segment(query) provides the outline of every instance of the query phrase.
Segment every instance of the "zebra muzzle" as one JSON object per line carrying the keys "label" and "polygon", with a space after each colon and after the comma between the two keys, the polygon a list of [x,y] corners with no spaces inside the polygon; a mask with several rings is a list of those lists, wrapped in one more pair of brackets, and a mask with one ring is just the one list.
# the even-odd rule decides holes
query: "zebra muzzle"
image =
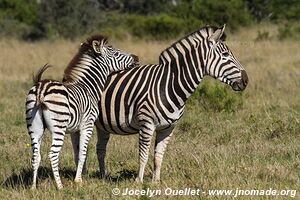
{"label": "zebra muzzle", "polygon": [[137,55],[131,54],[132,57],[134,61],[133,65],[134,63],[134,66],[138,66],[139,64],[139,57]]}
{"label": "zebra muzzle", "polygon": [[245,90],[246,86],[247,87],[249,79],[248,81],[248,77],[247,74],[245,70],[242,70],[241,73],[241,79],[236,81],[232,84],[232,89],[236,91],[241,91]]}

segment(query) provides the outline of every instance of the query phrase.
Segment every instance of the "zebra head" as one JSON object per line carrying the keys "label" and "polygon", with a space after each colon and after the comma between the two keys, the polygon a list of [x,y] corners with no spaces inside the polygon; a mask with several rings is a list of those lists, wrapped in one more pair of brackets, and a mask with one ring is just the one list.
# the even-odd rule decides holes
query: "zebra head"
{"label": "zebra head", "polygon": [[108,45],[107,40],[106,38],[102,38],[100,39],[96,39],[92,40],[92,46],[96,54],[98,54],[109,68],[109,71],[112,72],[120,71],[126,69],[138,66],[139,64],[139,60],[138,56],[120,50],[115,48],[110,45]]}
{"label": "zebra head", "polygon": [[233,90],[237,91],[241,91],[245,89],[248,83],[248,77],[246,71],[225,43],[225,38],[226,36],[224,32],[225,28],[225,24],[222,28],[209,28],[208,32],[207,43],[208,49],[207,62],[205,68],[205,74],[209,75],[231,86]]}

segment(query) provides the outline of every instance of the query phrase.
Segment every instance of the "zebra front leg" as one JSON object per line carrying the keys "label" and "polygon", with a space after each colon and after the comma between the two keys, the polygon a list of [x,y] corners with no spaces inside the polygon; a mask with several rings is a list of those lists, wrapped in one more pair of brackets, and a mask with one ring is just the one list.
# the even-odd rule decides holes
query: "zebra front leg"
{"label": "zebra front leg", "polygon": [[154,165],[154,170],[153,175],[152,182],[159,182],[160,180],[160,176],[161,166],[163,158],[164,153],[171,137],[173,134],[173,129],[174,129],[173,127],[162,131],[157,131],[156,136],[155,146]]}
{"label": "zebra front leg", "polygon": [[80,131],[79,151],[78,163],[77,168],[75,179],[74,181],[80,183],[82,182],[82,173],[85,161],[86,160],[88,143],[92,134],[93,128],[93,124],[90,125],[84,128]]}
{"label": "zebra front leg", "polygon": [[111,135],[107,132],[101,131],[97,126],[97,138],[98,136],[97,144],[96,148],[99,165],[100,177],[103,178],[105,177],[105,160],[107,144],[109,140],[110,136]]}
{"label": "zebra front leg", "polygon": [[145,167],[147,163],[149,155],[149,151],[152,137],[154,132],[154,126],[151,124],[142,124],[139,132],[139,169],[138,176],[136,179],[136,181],[142,183],[144,175]]}

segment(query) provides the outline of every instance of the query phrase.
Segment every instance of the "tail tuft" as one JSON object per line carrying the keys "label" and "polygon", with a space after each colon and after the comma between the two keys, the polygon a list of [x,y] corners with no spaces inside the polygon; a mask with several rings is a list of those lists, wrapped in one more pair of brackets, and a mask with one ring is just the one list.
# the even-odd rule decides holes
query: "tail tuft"
{"label": "tail tuft", "polygon": [[33,77],[33,84],[36,85],[41,79],[43,73],[50,67],[53,67],[47,63],[42,67],[38,70],[38,71]]}

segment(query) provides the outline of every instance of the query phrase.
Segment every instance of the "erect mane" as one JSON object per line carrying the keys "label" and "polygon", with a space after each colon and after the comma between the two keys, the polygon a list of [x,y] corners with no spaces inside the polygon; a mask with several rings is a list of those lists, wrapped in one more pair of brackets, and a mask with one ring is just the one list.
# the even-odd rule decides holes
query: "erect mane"
{"label": "erect mane", "polygon": [[[175,46],[176,46],[176,44],[184,39],[197,33],[198,33],[204,37],[208,37],[218,29],[218,27],[209,25],[207,25],[189,34],[184,36],[175,42],[171,44],[171,45],[161,52],[160,56],[159,57],[159,61],[160,65],[162,61],[161,59],[162,55],[171,48]],[[220,40],[225,41],[226,37],[226,35],[224,32],[223,34],[220,39]]]}
{"label": "erect mane", "polygon": [[107,42],[107,37],[99,34],[95,35],[93,35],[86,39],[86,41],[82,43],[78,51],[74,57],[73,57],[64,71],[63,82],[69,82],[74,81],[72,74],[73,71],[76,70],[77,65],[84,54],[88,54],[89,55],[94,56],[97,54],[94,50],[92,44],[93,41],[96,40],[100,42],[101,43],[106,44]]}

